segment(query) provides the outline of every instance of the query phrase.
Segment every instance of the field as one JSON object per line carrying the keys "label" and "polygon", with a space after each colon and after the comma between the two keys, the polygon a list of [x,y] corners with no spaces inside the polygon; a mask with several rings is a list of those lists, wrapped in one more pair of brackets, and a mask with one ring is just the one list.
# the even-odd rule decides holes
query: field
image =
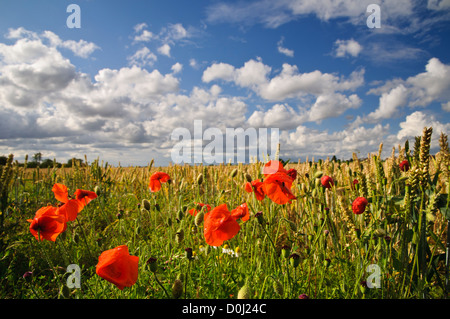
{"label": "field", "polygon": [[[2,170],[1,186],[0,299],[69,298],[91,299],[104,298],[161,299],[171,298],[232,299],[240,298],[263,299],[338,299],[439,299],[448,297],[447,227],[450,216],[448,192],[450,155],[446,134],[440,134],[440,151],[436,154],[429,154],[432,130],[425,128],[422,136],[416,138],[416,145],[393,146],[391,158],[380,159],[381,150],[360,160],[355,153],[351,161],[310,160],[296,163],[284,163],[282,181],[276,181],[265,188],[265,197],[261,201],[249,183],[258,179],[268,182],[270,175],[263,175],[265,162],[234,165],[157,167],[152,161],[145,167],[112,167],[98,159],[84,166],[43,169],[19,167],[11,157]],[[78,189],[89,191],[93,198],[72,220],[63,222],[66,228],[51,240],[39,237],[45,231],[41,223],[37,237],[30,230],[30,224],[38,210],[48,205],[59,208],[63,205],[52,190],[55,184],[66,185],[70,200]],[[121,246],[126,246],[129,254],[117,263],[122,263],[116,270],[106,269],[101,277],[97,272],[100,254]],[[170,180],[161,179],[161,188],[153,193],[149,189],[149,181],[156,171],[169,174]],[[283,205],[274,201],[290,192],[296,197]],[[368,200],[360,212],[352,203],[360,196]],[[215,221],[207,218],[224,203],[227,210],[221,210]],[[245,203],[248,208],[235,218],[232,212]],[[326,175],[332,179],[329,189],[325,179]]]}

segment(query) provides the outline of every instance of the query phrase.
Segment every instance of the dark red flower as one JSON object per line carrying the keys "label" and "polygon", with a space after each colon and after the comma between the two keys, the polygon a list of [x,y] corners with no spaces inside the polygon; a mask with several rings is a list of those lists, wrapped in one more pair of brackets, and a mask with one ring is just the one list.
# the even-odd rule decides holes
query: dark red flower
{"label": "dark red flower", "polygon": [[321,181],[322,186],[329,189],[330,188],[334,185],[334,183],[333,179],[329,176],[325,175],[326,176],[322,176]]}
{"label": "dark red flower", "polygon": [[297,177],[297,173],[298,174],[296,170],[292,168],[293,169],[289,169],[287,172],[287,175],[291,177],[294,181]]}
{"label": "dark red flower", "polygon": [[409,170],[410,166],[408,160],[403,160],[399,165],[400,169],[405,172]]}
{"label": "dark red flower", "polygon": [[359,197],[355,199],[352,204],[352,209],[354,214],[362,214],[365,210],[367,205],[369,204],[366,198],[362,197]]}

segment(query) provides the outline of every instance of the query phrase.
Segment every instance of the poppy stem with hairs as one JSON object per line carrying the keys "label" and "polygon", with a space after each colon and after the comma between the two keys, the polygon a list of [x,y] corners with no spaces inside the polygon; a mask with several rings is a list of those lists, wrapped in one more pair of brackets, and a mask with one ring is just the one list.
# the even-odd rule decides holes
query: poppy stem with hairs
{"label": "poppy stem with hairs", "polygon": [[89,247],[85,233],[80,221],[79,220],[77,216],[76,218],[77,222],[82,234],[86,247],[91,258],[93,258],[93,257],[90,247]]}
{"label": "poppy stem with hairs", "polygon": [[168,299],[169,298],[170,300],[170,297],[167,291],[160,281],[159,280],[156,274],[156,272],[154,272],[154,275],[155,279],[159,285],[164,291]]}

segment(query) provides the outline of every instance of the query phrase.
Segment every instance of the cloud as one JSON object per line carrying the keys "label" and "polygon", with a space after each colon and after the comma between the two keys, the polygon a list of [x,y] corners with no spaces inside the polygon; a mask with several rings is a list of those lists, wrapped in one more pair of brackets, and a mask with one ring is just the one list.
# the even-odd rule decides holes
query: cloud
{"label": "cloud", "polygon": [[283,46],[284,39],[282,38],[277,44],[277,46],[278,52],[283,54],[289,57],[293,57],[294,55],[294,51],[286,48],[284,47]]}
{"label": "cloud", "polygon": [[362,50],[362,46],[356,41],[353,39],[345,40],[341,40],[339,39],[335,41],[335,50],[334,52],[336,57],[345,57],[349,55],[353,57],[357,57]]}
{"label": "cloud", "polygon": [[387,82],[381,87],[369,90],[368,94],[379,94],[380,96],[378,108],[367,116],[366,120],[370,121],[390,118],[398,114],[398,110],[406,105],[411,108],[418,107],[426,107],[435,102],[441,102],[445,111],[446,106],[450,98],[450,65],[443,64],[438,58],[430,58],[425,67],[425,71],[414,76],[409,77],[405,80],[399,79]]}
{"label": "cloud", "polygon": [[428,9],[440,11],[438,10],[446,10],[450,9],[450,0],[428,0],[427,7]]}
{"label": "cloud", "polygon": [[132,56],[127,57],[128,60],[130,65],[143,66],[152,66],[157,59],[157,56],[150,51],[147,47],[143,47],[135,52]]}
{"label": "cloud", "polygon": [[166,56],[170,57],[170,52],[171,48],[168,44],[164,44],[158,48],[158,53],[159,53]]}
{"label": "cloud", "polygon": [[183,65],[178,62],[176,63],[173,65],[172,64],[171,70],[172,70],[174,74],[181,72],[181,71],[183,67]]}

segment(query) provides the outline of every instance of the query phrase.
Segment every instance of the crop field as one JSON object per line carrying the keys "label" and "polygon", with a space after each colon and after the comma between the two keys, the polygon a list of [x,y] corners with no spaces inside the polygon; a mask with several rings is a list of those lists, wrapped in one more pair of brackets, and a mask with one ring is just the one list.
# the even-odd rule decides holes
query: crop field
{"label": "crop field", "polygon": [[[51,299],[55,298],[100,299],[299,299],[442,299],[448,296],[448,264],[449,176],[450,154],[446,135],[425,127],[414,145],[380,146],[380,152],[346,161],[310,160],[295,163],[276,158],[266,162],[260,161],[249,164],[205,166],[174,165],[160,168],[150,159],[147,167],[112,167],[98,159],[79,166],[75,161],[72,167],[29,168],[17,164],[11,154],[1,171],[0,299]],[[430,155],[431,134],[440,134],[440,151]],[[382,147],[392,147],[392,157],[380,158]]]}

